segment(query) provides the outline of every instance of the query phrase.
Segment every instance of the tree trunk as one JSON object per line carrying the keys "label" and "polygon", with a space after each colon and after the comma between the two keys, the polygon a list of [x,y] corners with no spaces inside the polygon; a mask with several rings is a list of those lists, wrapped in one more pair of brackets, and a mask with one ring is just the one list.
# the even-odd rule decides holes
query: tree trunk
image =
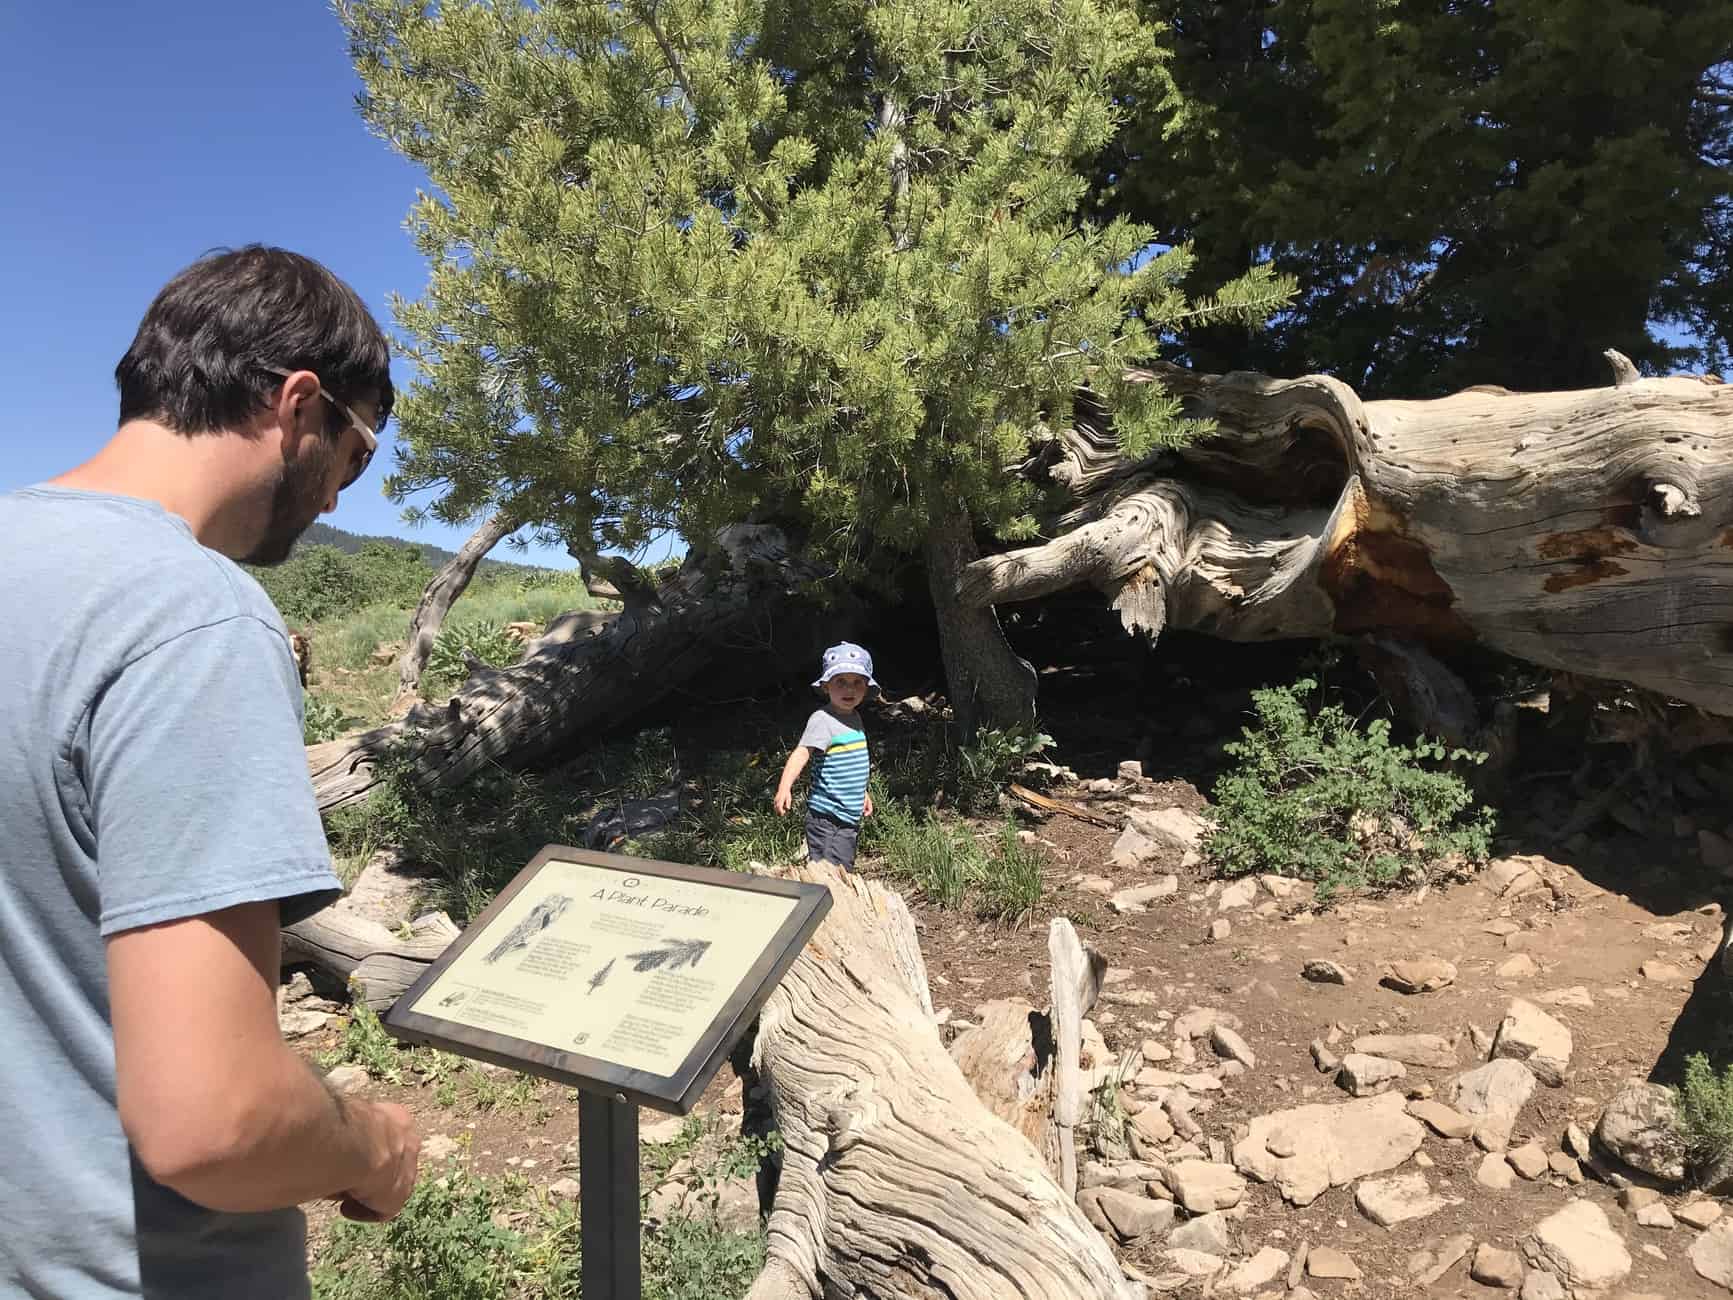
{"label": "tree trunk", "polygon": [[[809,864],[792,874],[830,887],[835,905],[761,1012],[752,1063],[768,1094],[785,1149],[769,1226],[769,1259],[748,1300],[829,1300],[838,1296],[889,1300],[1129,1300],[1139,1294],[1029,1138],[985,1108],[938,1036],[910,916],[897,894],[824,864]],[[1074,958],[1057,979],[1074,985],[1073,1002],[1085,992]]]}
{"label": "tree trunk", "polygon": [[967,517],[959,512],[935,524],[922,549],[938,627],[951,704],[964,739],[972,738],[978,724],[1007,727],[1034,719],[1037,679],[1034,667],[1014,653],[990,603],[961,603],[957,596],[959,578],[980,555]]}
{"label": "tree trunk", "polygon": [[458,551],[435,575],[425,589],[410,622],[405,649],[399,661],[399,702],[414,699],[430,653],[451,607],[467,587],[481,561],[501,539],[515,530],[518,523],[502,510],[494,513],[465,541]]}
{"label": "tree trunk", "polygon": [[[1102,591],[1128,628],[1154,638],[1170,626],[1238,640],[1372,634],[1440,649],[1476,645],[1580,675],[1622,681],[1723,715],[1733,710],[1733,388],[1689,377],[1632,380],[1590,391],[1523,393],[1481,388],[1430,401],[1361,401],[1345,384],[1320,375],[1284,382],[1253,374],[1203,375],[1167,366],[1130,374],[1132,381],[1159,381],[1184,400],[1188,414],[1216,420],[1217,436],[1139,464],[1125,462],[1102,431],[1082,425],[1054,441],[1037,469],[1079,501],[1052,542],[975,560],[957,583],[960,603],[980,610],[1089,583]],[[1415,696],[1447,714],[1460,711],[1449,687],[1435,680]]]}
{"label": "tree trunk", "polygon": [[772,618],[821,572],[790,552],[784,534],[770,526],[740,525],[724,530],[709,556],[693,551],[678,577],[659,592],[655,602],[630,605],[616,616],[581,610],[556,619],[513,666],[499,670],[476,664],[461,688],[444,706],[418,705],[403,718],[360,735],[309,747],[308,757],[315,790],[322,811],[364,799],[378,782],[377,762],[390,752],[413,764],[416,781],[426,789],[459,785],[489,763],[519,769],[568,749],[577,736],[614,727],[661,700],[705,668],[720,644],[756,620]]}

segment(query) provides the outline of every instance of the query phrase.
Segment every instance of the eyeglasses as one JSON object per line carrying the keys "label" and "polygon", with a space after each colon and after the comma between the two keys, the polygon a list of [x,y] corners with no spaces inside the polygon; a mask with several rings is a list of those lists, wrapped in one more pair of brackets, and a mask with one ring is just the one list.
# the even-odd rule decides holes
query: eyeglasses
{"label": "eyeglasses", "polygon": [[[345,489],[356,481],[365,471],[377,449],[378,439],[375,431],[359,418],[353,409],[329,393],[321,384],[317,390],[330,404],[345,415],[362,440],[364,451],[358,463],[354,465],[340,486],[339,490]],[[265,371],[287,379],[295,372],[280,367],[267,365],[262,367]]]}

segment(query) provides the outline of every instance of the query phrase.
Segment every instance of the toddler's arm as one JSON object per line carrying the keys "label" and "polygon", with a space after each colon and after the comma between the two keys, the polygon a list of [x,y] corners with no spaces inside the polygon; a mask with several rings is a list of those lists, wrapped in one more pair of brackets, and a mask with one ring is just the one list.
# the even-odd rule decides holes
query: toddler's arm
{"label": "toddler's arm", "polygon": [[787,814],[792,806],[794,784],[808,764],[813,751],[805,745],[797,745],[786,760],[773,802],[774,809],[779,816]]}

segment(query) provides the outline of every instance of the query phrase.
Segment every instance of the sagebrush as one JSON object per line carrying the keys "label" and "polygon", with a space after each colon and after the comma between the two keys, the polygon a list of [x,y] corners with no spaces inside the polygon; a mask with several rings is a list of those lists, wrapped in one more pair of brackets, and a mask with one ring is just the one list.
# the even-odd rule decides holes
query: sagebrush
{"label": "sagebrush", "polygon": [[1494,826],[1492,810],[1475,806],[1473,791],[1454,766],[1484,761],[1485,755],[1448,747],[1424,737],[1407,746],[1392,742],[1389,720],[1377,718],[1360,727],[1337,702],[1314,706],[1317,682],[1306,677],[1290,685],[1254,692],[1255,722],[1224,748],[1235,763],[1214,788],[1214,823],[1204,840],[1205,850],[1224,874],[1272,873],[1317,881],[1322,895],[1341,887],[1387,886],[1447,862],[1484,862]]}
{"label": "sagebrush", "polygon": [[1682,1086],[1672,1090],[1677,1128],[1691,1166],[1701,1175],[1725,1168],[1733,1159],[1733,1064],[1729,1064],[1718,1075],[1705,1054],[1699,1052],[1687,1056]]}

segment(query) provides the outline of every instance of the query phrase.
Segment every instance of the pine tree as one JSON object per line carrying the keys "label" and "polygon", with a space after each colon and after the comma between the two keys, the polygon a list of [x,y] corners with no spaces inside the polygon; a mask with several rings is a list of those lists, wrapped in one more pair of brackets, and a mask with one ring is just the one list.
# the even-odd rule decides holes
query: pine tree
{"label": "pine tree", "polygon": [[1110,88],[1134,65],[1161,66],[1155,36],[1114,0],[613,0],[422,4],[420,0],[357,0],[339,5],[362,81],[365,120],[433,180],[410,220],[432,274],[424,296],[395,308],[422,377],[398,408],[407,452],[387,486],[398,499],[432,488],[436,516],[461,520],[499,503],[581,545],[627,550],[668,529],[696,539],[755,510],[797,522],[842,583],[864,579],[896,554],[922,554],[935,596],[953,698],[963,713],[1009,722],[1032,711],[1033,675],[1008,647],[991,611],[959,610],[950,586],[982,535],[1026,539],[1037,531],[1034,491],[1012,472],[1088,381],[1114,406],[1116,430],[1134,453],[1185,435],[1176,404],[1151,385],[1123,385],[1123,366],[1151,355],[1181,322],[1257,322],[1285,301],[1290,286],[1264,266],[1234,276],[1206,298],[1181,292],[1195,257],[1131,220],[1085,221],[1086,166],[1110,141],[1120,116]]}

